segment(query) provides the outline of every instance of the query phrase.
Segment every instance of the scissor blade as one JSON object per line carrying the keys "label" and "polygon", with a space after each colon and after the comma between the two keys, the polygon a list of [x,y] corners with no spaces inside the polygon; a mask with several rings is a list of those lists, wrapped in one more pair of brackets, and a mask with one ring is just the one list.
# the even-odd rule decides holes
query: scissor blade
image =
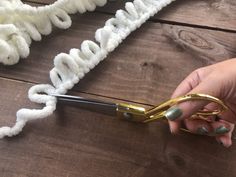
{"label": "scissor blade", "polygon": [[91,110],[105,114],[110,115],[114,117],[117,113],[116,113],[117,108],[117,104],[116,103],[100,101],[101,100],[90,99],[77,96],[65,95],[53,94],[50,96],[54,96],[60,101],[71,103],[74,105],[78,105],[81,108],[83,108]]}

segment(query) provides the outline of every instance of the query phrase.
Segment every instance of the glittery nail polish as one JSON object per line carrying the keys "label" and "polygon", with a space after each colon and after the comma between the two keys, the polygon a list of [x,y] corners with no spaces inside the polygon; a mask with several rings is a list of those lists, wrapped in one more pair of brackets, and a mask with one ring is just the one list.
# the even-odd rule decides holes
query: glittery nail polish
{"label": "glittery nail polish", "polygon": [[197,134],[203,135],[207,135],[209,131],[204,127],[201,127],[197,129]]}
{"label": "glittery nail polish", "polygon": [[176,107],[171,107],[173,108],[168,109],[165,114],[165,115],[167,119],[172,121],[177,119],[178,118],[182,115],[182,110],[180,108]]}
{"label": "glittery nail polish", "polygon": [[224,134],[229,132],[229,129],[224,126],[221,126],[217,128],[216,127],[215,132],[217,134]]}

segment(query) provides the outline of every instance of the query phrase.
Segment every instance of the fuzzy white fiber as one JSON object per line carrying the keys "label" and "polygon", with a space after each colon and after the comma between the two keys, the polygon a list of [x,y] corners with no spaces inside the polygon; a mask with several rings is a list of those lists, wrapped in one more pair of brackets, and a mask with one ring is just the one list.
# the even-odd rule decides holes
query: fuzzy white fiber
{"label": "fuzzy white fiber", "polygon": [[41,35],[49,35],[52,31],[52,25],[62,29],[66,29],[70,27],[72,22],[70,16],[67,14],[72,14],[76,12],[83,13],[87,11],[92,11],[98,6],[102,6],[106,4],[107,0],[59,0],[54,3],[50,5],[35,7],[30,6],[23,3],[19,0],[1,0],[0,3],[0,63],[7,65],[12,65],[17,63],[20,58],[25,58],[29,55],[30,51],[30,46],[32,39],[36,41],[41,41]]}
{"label": "fuzzy white fiber", "polygon": [[[0,138],[16,135],[21,132],[27,121],[37,119],[41,119],[49,116],[55,111],[57,99],[49,94],[64,94],[71,88],[92,69],[121,43],[130,33],[138,28],[151,17],[174,0],[135,0],[125,4],[125,10],[118,10],[113,18],[106,21],[104,27],[97,30],[95,36],[96,42],[87,40],[82,42],[80,49],[71,49],[69,54],[63,53],[58,54],[54,60],[54,67],[50,72],[50,78],[53,85],[36,85],[30,88],[28,95],[31,101],[45,105],[43,109],[20,109],[17,113],[17,119],[14,127],[4,127],[0,128]],[[59,0],[51,5],[37,8],[22,4],[19,0],[2,0],[0,3],[0,15],[4,15],[0,17],[0,44],[0,60],[5,64],[13,64],[19,61],[19,57],[27,57],[29,53],[29,46],[32,39],[37,40],[41,40],[41,34],[49,34],[52,29],[52,24],[60,28],[68,28],[71,24],[71,20],[68,14],[78,12],[82,13],[88,10],[94,10],[97,5],[101,6],[105,4],[107,0]]]}

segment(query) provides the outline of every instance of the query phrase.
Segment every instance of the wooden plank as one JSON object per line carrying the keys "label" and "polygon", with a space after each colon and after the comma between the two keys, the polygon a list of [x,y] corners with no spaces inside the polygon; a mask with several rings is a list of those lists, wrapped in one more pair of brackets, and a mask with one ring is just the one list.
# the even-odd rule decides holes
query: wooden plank
{"label": "wooden plank", "polygon": [[[112,53],[79,83],[75,86],[73,90],[90,93],[148,104],[156,104],[169,98],[172,92],[181,80],[188,74],[197,68],[223,60],[235,56],[236,50],[235,44],[236,40],[236,34],[184,27],[180,26],[167,25],[163,25],[156,23],[147,23],[140,29],[134,33],[119,47]],[[49,71],[53,65],[52,58],[60,52],[68,52],[70,48],[79,47],[82,41],[86,39],[92,39],[97,28],[103,26],[103,21],[110,17],[106,15],[92,13],[77,17],[76,22],[68,31],[60,31],[59,29],[39,43],[33,43],[31,50],[31,54],[29,58],[21,60],[19,64],[9,67],[0,65],[0,76],[15,79],[36,83],[49,83]]]}
{"label": "wooden plank", "polygon": [[[169,132],[166,124],[161,123],[145,124],[136,124],[115,120],[103,115],[64,105],[60,105],[56,113],[46,119],[33,121],[28,124],[20,135],[16,137],[0,140],[0,175],[9,177],[18,176],[25,177],[29,176],[42,177],[63,177],[68,176],[72,177],[83,176],[112,177],[135,176],[152,177],[161,176],[165,177],[174,176],[188,177],[212,176],[218,177],[223,176],[234,177],[236,172],[235,168],[236,162],[235,158],[236,154],[235,145],[231,148],[226,150],[210,138],[184,134],[177,136],[171,136]],[[4,79],[0,78],[0,96],[1,100],[0,105],[1,112],[0,121],[0,125],[13,125],[15,111],[20,107],[35,106],[26,99],[26,93],[31,84]]]}
{"label": "wooden plank", "polygon": [[[65,105],[60,105],[55,114],[47,119],[34,121],[27,125],[22,134],[16,137],[0,140],[0,174],[7,177],[16,176],[99,176],[103,177],[110,176],[118,177],[123,176],[179,176],[183,177],[192,176],[225,176],[234,177],[236,173],[235,145],[227,151],[215,143],[212,139],[184,134],[180,136],[171,136],[166,125],[161,123],[157,123],[145,125],[134,124],[122,121],[117,121],[105,116]],[[87,76],[73,89],[76,95],[78,90],[95,94],[153,104],[168,98],[170,94],[180,80],[189,72],[195,68],[219,61],[225,58],[235,56],[235,34],[168,25],[161,25],[157,23],[147,23],[144,27],[132,35],[105,61]],[[57,31],[42,42],[33,45],[31,56],[16,66],[8,67],[0,66],[1,76],[16,79],[21,79],[30,82],[48,82],[48,72],[52,65],[51,58],[60,51],[68,51],[69,48],[77,46],[82,40],[93,37],[93,33],[98,26],[102,26],[103,21],[109,16],[95,14],[91,15],[81,16],[73,27],[65,32]],[[39,107],[26,99],[26,92],[32,84],[0,78],[0,111],[0,125],[12,125],[15,118],[15,111],[21,107]]]}
{"label": "wooden plank", "polygon": [[[200,26],[217,28],[222,29],[236,31],[236,1],[228,0],[207,0],[209,1],[203,0],[192,1],[186,0],[178,0],[172,4],[168,7],[163,10],[152,19],[156,20],[167,21],[173,23],[182,23],[186,25],[196,25]],[[122,0],[117,0],[109,3],[103,8],[96,9],[101,12],[114,13],[118,9],[123,8],[126,1]],[[56,0],[30,0],[31,2],[46,4],[52,3]]]}

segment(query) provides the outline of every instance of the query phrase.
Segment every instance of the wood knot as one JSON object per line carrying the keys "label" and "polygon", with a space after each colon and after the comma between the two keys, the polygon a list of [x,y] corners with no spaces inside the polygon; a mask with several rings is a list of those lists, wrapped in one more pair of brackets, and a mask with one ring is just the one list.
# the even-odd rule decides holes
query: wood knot
{"label": "wood knot", "polygon": [[172,162],[177,166],[180,167],[185,167],[186,165],[185,160],[179,156],[177,155],[171,155]]}
{"label": "wood knot", "polygon": [[180,46],[186,51],[199,58],[205,63],[203,64],[212,64],[219,60],[221,61],[223,57],[224,58],[228,58],[232,57],[234,53],[228,50],[227,46],[225,44],[218,42],[220,41],[215,40],[215,36],[211,34],[209,35],[207,31],[200,30],[196,30],[192,28],[179,27],[175,27],[171,25],[163,25],[163,29],[164,35]]}
{"label": "wood knot", "polygon": [[144,67],[148,66],[148,62],[145,62],[141,63],[141,66]]}
{"label": "wood knot", "polygon": [[180,30],[178,35],[180,39],[184,41],[186,46],[187,43],[188,45],[197,47],[202,49],[209,50],[213,49],[214,47],[212,46],[210,42],[209,42],[201,36],[200,35],[193,32],[184,30]]}
{"label": "wood knot", "polygon": [[167,152],[167,157],[168,163],[169,165],[176,169],[182,169],[187,168],[185,167],[189,164],[187,163],[189,160],[189,158],[184,154],[177,152],[169,152],[168,154]]}
{"label": "wood knot", "polygon": [[145,61],[141,63],[140,62],[140,66],[144,68],[148,67],[149,69],[160,70],[160,71],[164,70],[164,67],[162,65],[155,62],[149,61],[151,62]]}

